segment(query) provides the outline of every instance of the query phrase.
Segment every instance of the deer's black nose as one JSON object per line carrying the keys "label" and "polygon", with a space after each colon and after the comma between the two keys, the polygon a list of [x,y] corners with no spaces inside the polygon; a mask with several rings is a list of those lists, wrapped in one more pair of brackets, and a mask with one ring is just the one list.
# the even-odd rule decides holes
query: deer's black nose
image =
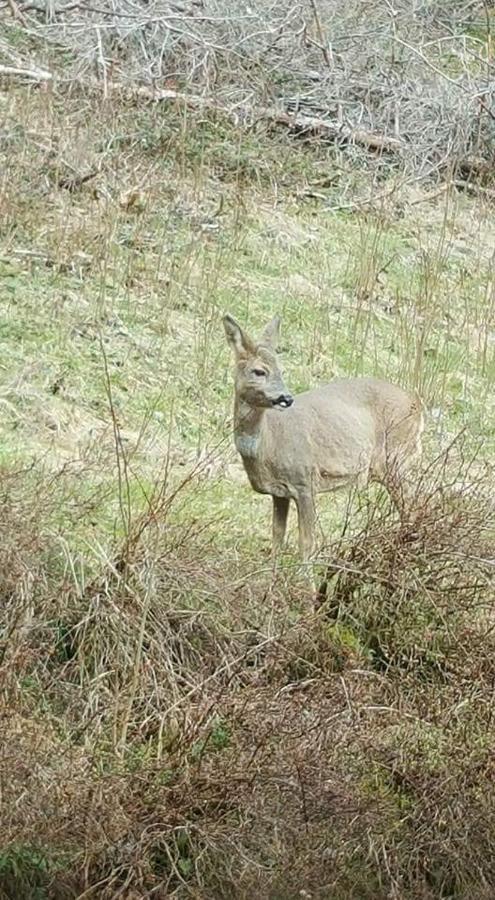
{"label": "deer's black nose", "polygon": [[288,394],[281,394],[277,399],[273,401],[273,405],[283,408],[289,408],[293,404],[294,400],[292,396]]}

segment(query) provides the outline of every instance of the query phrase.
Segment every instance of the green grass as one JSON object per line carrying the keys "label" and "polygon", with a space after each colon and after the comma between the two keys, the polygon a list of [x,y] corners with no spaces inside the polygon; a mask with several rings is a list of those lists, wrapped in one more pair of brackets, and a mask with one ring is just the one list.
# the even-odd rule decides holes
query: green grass
{"label": "green grass", "polygon": [[62,859],[53,860],[41,850],[33,846],[13,846],[4,850],[0,854],[0,882],[3,890],[10,891],[12,896],[29,897],[33,900],[46,900],[51,876],[59,869],[63,869],[67,861]]}
{"label": "green grass", "polygon": [[[289,386],[296,392],[337,376],[372,373],[419,388],[430,408],[442,408],[445,440],[465,426],[474,446],[481,438],[488,458],[495,447],[494,409],[495,349],[493,319],[491,235],[482,213],[476,235],[472,230],[477,201],[448,195],[436,208],[417,202],[398,221],[383,210],[333,213],[312,201],[298,202],[287,191],[276,198],[255,179],[242,191],[211,179],[209,158],[198,157],[196,170],[183,178],[176,162],[153,170],[145,209],[138,215],[120,208],[117,195],[101,203],[85,191],[73,196],[60,189],[34,199],[36,210],[25,214],[5,243],[0,280],[2,387],[2,458],[44,456],[46,461],[84,457],[100,468],[100,477],[114,480],[109,402],[111,396],[135,480],[153,481],[170,449],[172,461],[191,461],[196,453],[212,451],[218,467],[230,457],[231,362],[221,326],[221,314],[227,309],[256,331],[276,311],[283,319],[283,361]],[[213,512],[235,507],[239,532],[253,505],[263,503],[227,478],[213,482],[209,504]],[[216,197],[223,197],[223,212],[210,224],[207,213]],[[175,179],[179,189],[171,198],[158,179],[167,175]],[[42,259],[26,259],[22,252],[34,248]],[[77,254],[85,254],[83,268],[77,269]],[[242,503],[231,503],[233,492],[243,497]],[[131,184],[132,170],[122,175]]]}

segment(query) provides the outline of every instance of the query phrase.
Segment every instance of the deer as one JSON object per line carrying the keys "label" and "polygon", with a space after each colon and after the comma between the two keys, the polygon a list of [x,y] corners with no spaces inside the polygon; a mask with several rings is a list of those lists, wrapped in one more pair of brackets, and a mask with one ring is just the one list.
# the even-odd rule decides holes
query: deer
{"label": "deer", "polygon": [[235,357],[234,440],[253,491],[272,496],[272,554],[275,561],[284,547],[290,502],[295,502],[298,520],[299,555],[303,564],[311,562],[315,547],[316,495],[352,485],[362,487],[377,481],[386,487],[395,505],[401,509],[404,497],[411,495],[406,486],[406,477],[412,465],[421,455],[421,437],[424,427],[423,405],[419,395],[411,393],[392,383],[372,377],[341,378],[293,396],[285,385],[277,355],[280,330],[280,316],[274,316],[257,340],[251,338],[229,313],[222,318],[227,340]]}

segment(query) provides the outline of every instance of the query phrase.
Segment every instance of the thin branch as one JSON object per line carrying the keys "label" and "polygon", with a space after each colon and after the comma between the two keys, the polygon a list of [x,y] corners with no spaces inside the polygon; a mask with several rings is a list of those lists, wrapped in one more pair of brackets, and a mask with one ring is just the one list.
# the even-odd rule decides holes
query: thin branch
{"label": "thin branch", "polygon": [[310,4],[312,9],[317,32],[319,41],[319,44],[313,41],[317,47],[318,46],[322,53],[326,64],[329,70],[333,73],[334,65],[333,55],[330,48],[329,43],[325,38],[322,24],[317,5],[315,0],[310,0]]}

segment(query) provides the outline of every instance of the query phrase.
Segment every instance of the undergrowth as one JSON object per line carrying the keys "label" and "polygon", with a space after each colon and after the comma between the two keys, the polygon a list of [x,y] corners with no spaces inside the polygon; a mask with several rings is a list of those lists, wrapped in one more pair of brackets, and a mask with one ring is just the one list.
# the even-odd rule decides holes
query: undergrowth
{"label": "undergrowth", "polygon": [[[162,498],[110,557],[97,559],[86,574],[84,555],[69,555],[52,523],[58,498],[43,480],[25,490],[25,473],[2,477],[1,556],[2,642],[1,646],[2,744],[0,763],[3,797],[0,868],[3,896],[201,896],[346,897],[466,897],[483,894],[494,882],[493,860],[495,847],[491,697],[495,673],[492,613],[495,511],[480,482],[474,495],[440,489],[438,480],[418,496],[410,517],[399,522],[388,507],[374,505],[362,533],[343,539],[330,555],[335,581],[317,613],[292,579],[260,577],[242,562],[237,570],[212,556],[201,529],[170,533],[165,522],[169,499]],[[195,490],[195,475],[182,485],[183,492]]]}

